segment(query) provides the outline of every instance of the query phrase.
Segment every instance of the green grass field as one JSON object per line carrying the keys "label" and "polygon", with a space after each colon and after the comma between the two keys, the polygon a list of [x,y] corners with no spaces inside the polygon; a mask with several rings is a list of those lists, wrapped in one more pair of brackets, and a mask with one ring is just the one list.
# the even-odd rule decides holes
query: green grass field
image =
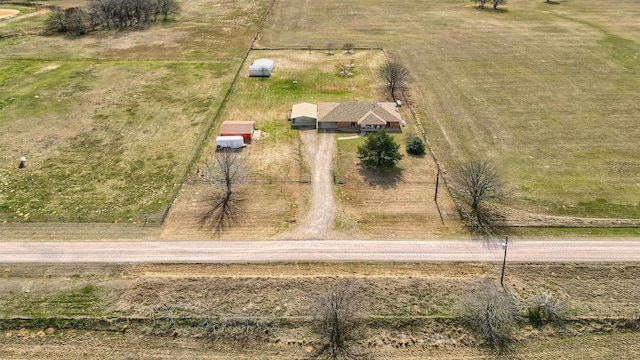
{"label": "green grass field", "polygon": [[[0,221],[51,221],[138,222],[146,213],[160,213],[170,201],[200,143],[230,83],[266,9],[267,1],[244,1],[212,3],[206,1],[190,1],[182,4],[182,11],[172,22],[156,25],[146,30],[126,32],[98,33],[82,37],[59,35],[42,36],[26,33],[0,40],[0,171]],[[18,18],[0,27],[0,33],[9,34],[23,21]],[[47,15],[28,17],[29,27],[37,20],[41,26]],[[26,168],[18,169],[21,156],[27,157]],[[219,11],[210,11],[212,5]]]}
{"label": "green grass field", "polygon": [[281,1],[259,42],[264,46],[300,46],[352,42],[359,46],[383,46],[390,54],[410,68],[415,78],[411,91],[411,101],[424,125],[437,157],[448,170],[471,157],[493,161],[502,172],[513,194],[511,205],[528,211],[589,217],[640,218],[640,151],[637,119],[640,112],[640,33],[636,24],[640,11],[635,1],[618,1],[609,5],[595,0],[577,2],[563,1],[548,5],[542,1],[511,0],[500,12],[478,10],[465,0],[437,2],[375,1],[363,0],[351,3],[347,8],[339,1],[305,2],[301,5],[292,1]]}

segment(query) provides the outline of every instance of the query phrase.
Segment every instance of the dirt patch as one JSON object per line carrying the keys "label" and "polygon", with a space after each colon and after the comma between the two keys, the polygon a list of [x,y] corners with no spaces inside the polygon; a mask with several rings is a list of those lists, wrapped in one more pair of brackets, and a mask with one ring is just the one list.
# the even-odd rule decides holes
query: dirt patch
{"label": "dirt patch", "polygon": [[11,9],[4,9],[0,8],[0,20],[2,20],[8,18],[17,16],[20,12],[19,10]]}
{"label": "dirt patch", "polygon": [[60,67],[60,64],[51,64],[45,66],[41,69],[35,72],[37,74],[46,73],[46,72],[54,70]]}
{"label": "dirt patch", "polygon": [[184,37],[190,35],[185,31],[181,31],[173,29],[157,29],[153,31],[147,31],[125,32],[116,36],[117,41],[109,41],[105,44],[109,49],[120,50],[124,50],[142,46],[147,47],[176,48],[181,46],[180,42]]}

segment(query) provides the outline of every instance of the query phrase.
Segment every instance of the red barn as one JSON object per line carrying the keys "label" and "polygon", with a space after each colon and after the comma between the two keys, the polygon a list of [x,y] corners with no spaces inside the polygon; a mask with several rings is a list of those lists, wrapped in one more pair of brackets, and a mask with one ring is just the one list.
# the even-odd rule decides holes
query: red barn
{"label": "red barn", "polygon": [[242,136],[245,143],[250,143],[252,139],[254,132],[255,125],[255,121],[225,121],[221,124],[220,131],[220,136]]}

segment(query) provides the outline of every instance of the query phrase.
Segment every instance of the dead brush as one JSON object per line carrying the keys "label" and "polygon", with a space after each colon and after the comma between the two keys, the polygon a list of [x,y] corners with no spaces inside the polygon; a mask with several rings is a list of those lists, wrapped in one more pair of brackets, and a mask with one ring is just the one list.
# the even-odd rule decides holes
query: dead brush
{"label": "dead brush", "polygon": [[236,345],[245,345],[249,343],[262,342],[267,342],[271,339],[271,335],[276,325],[272,321],[264,319],[241,319],[225,318],[221,319],[207,318],[202,324],[205,337],[213,342],[227,342]]}
{"label": "dead brush", "polygon": [[565,302],[555,296],[550,292],[542,292],[538,294],[530,296],[526,301],[524,305],[524,312],[530,322],[536,325],[541,325],[545,323],[561,321],[567,318],[568,314],[568,307]]}

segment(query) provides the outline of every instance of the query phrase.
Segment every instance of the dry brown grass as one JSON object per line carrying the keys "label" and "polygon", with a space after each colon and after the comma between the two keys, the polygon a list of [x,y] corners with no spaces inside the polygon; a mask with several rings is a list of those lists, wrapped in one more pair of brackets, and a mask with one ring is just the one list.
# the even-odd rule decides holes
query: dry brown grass
{"label": "dry brown grass", "polygon": [[411,156],[405,153],[404,149],[406,142],[412,135],[394,135],[395,141],[402,145],[400,151],[405,157],[398,163],[397,169],[387,173],[364,169],[358,162],[356,150],[357,146],[363,143],[364,139],[352,140],[338,140],[339,151],[338,168],[338,175],[346,184],[339,186],[339,200],[342,206],[342,212],[339,217],[337,226],[349,231],[359,230],[364,237],[387,239],[421,239],[434,237],[460,236],[464,231],[460,225],[456,209],[443,183],[439,183],[438,203],[434,202],[437,167],[430,156]]}
{"label": "dry brown grass", "polygon": [[[350,280],[359,286],[363,309],[369,318],[362,343],[374,357],[393,359],[466,359],[489,358],[488,353],[473,336],[455,320],[456,302],[472,285],[484,278],[498,280],[500,264],[453,264],[290,263],[286,264],[219,265],[215,264],[145,265],[37,265],[15,264],[6,269],[0,281],[0,299],[5,317],[20,315],[24,317],[54,316],[54,324],[62,313],[89,319],[111,318],[118,333],[84,330],[68,325],[63,330],[48,322],[33,322],[32,326],[6,325],[0,341],[6,356],[45,358],[59,357],[76,358],[86,353],[113,358],[153,358],[156,354],[173,358],[223,359],[227,358],[298,359],[310,351],[316,340],[307,324],[311,296],[320,293],[329,284]],[[616,318],[636,319],[637,313],[639,267],[634,264],[509,264],[505,284],[521,299],[537,291],[550,291],[569,303],[573,309],[570,318],[584,318],[561,326],[536,327],[525,325],[518,330],[513,355],[523,359],[601,358],[634,359],[638,354],[638,333],[620,328]],[[276,321],[267,342],[239,345],[223,341],[212,343],[202,335],[204,321],[235,322],[246,318]],[[173,332],[167,333],[170,312],[179,320]],[[147,318],[150,322],[122,321],[127,316]],[[89,287],[92,298],[78,296],[79,290]],[[607,298],[615,292],[627,294],[614,302]],[[76,312],[82,309],[90,310],[83,315]],[[59,287],[46,286],[58,282]]]}

